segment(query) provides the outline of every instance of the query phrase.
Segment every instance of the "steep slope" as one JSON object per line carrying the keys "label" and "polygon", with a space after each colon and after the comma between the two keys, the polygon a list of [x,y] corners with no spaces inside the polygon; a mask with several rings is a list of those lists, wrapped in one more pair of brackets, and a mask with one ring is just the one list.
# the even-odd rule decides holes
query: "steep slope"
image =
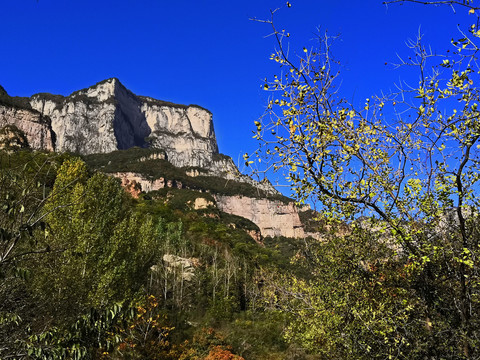
{"label": "steep slope", "polygon": [[[135,147],[160,149],[164,151],[167,160],[176,167],[191,167],[193,172],[238,180],[252,184],[257,183],[240,173],[230,157],[219,153],[215,135],[212,114],[207,110],[195,105],[181,105],[136,95],[122,85],[118,79],[112,77],[86,89],[77,91],[68,96],[54,95],[46,93],[38,93],[29,98],[20,98],[22,105],[28,108],[51,125],[51,136],[56,143],[49,143],[40,136],[36,137],[35,149],[45,149],[63,152],[67,151],[84,155],[110,152]],[[16,121],[21,125],[22,117],[0,115],[0,124],[10,124]],[[270,186],[269,191],[276,194],[275,189]]]}
{"label": "steep slope", "polygon": [[[143,149],[136,148],[125,151],[117,151],[107,154],[95,154],[84,156],[84,160],[93,168],[120,178],[122,182],[130,191],[134,189],[136,194],[143,192],[148,193],[170,188],[177,189],[196,190],[199,196],[206,192],[210,193],[213,197],[214,205],[218,210],[250,220],[258,226],[262,237],[273,237],[278,236],[302,238],[308,236],[319,238],[318,229],[311,229],[304,217],[311,218],[311,214],[307,215],[311,210],[307,207],[299,207],[295,205],[294,201],[276,192],[271,191],[272,185],[267,181],[257,182],[244,175],[236,179],[226,179],[222,177],[210,176],[200,173],[175,167],[165,160],[163,153],[152,149]],[[250,182],[242,181],[248,178]]]}
{"label": "steep slope", "polygon": [[57,151],[69,151],[82,154],[104,153],[131,148],[135,146],[159,148],[165,151],[170,162],[177,167],[189,166],[207,168],[217,168],[226,171],[234,171],[231,163],[215,161],[214,157],[218,152],[211,112],[199,107],[173,104],[147,97],[137,96],[123,86],[118,79],[113,78],[101,82],[89,88],[77,91],[66,97],[40,93],[32,96],[30,102],[32,108],[51,119],[53,131],[57,134]]}
{"label": "steep slope", "polygon": [[232,196],[216,195],[215,199],[218,207],[221,211],[248,219],[259,226],[262,236],[268,236],[272,237],[279,236],[298,238],[306,236],[300,219],[298,209],[294,202],[285,203],[277,200],[271,200],[266,198],[260,199],[242,196]]}
{"label": "steep slope", "polygon": [[28,102],[28,98],[10,97],[6,91],[0,85],[0,129],[4,128],[7,126],[13,126],[20,130],[25,134],[29,146],[34,149],[44,149],[49,151],[53,151],[55,146],[55,137],[51,127],[50,119],[32,108]]}

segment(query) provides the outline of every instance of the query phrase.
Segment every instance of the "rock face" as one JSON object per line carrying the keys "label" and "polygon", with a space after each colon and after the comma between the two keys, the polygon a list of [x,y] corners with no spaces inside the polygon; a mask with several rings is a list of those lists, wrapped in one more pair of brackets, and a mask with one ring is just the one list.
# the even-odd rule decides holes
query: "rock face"
{"label": "rock face", "polygon": [[209,207],[213,207],[214,205],[214,203],[202,197],[198,197],[200,198],[195,198],[193,205],[193,208],[196,210],[208,209]]}
{"label": "rock face", "polygon": [[211,168],[214,162],[213,156],[218,154],[218,149],[214,132],[212,118],[212,114],[206,110],[199,107],[193,106],[184,107],[180,106],[168,106],[161,102],[150,98],[142,98],[143,102],[141,106],[141,110],[144,115],[149,128],[151,132],[149,137],[152,147],[164,149],[170,162],[178,167],[190,166],[192,167]]}
{"label": "rock face", "polygon": [[[117,78],[111,78],[98,83],[90,88],[77,91],[68,96],[40,93],[27,98],[12,98],[0,86],[0,128],[9,125],[14,125],[24,132],[32,148],[58,151],[62,152],[67,151],[84,155],[100,153],[108,153],[133,147],[149,147],[163,150],[168,161],[176,167],[188,167],[192,173],[198,172],[202,175],[212,175],[249,183],[273,194],[277,193],[270,183],[259,183],[240,173],[231,158],[219,153],[213,125],[212,114],[207,110],[195,105],[180,105],[136,95],[124,87]],[[20,102],[21,106],[14,106],[16,102]]]}
{"label": "rock face", "polygon": [[52,133],[49,121],[43,117],[37,111],[9,106],[0,104],[0,129],[9,125],[14,126],[19,129],[25,134],[29,146],[34,149],[44,149],[50,151],[54,151],[54,137]]}
{"label": "rock face", "polygon": [[[29,98],[11,98],[0,86],[0,129],[11,125],[15,126],[25,134],[31,148],[58,151],[68,151],[84,155],[100,153],[108,153],[133,147],[150,147],[164,151],[153,156],[164,158],[177,167],[185,167],[185,172],[189,177],[211,175],[250,184],[270,195],[279,194],[269,181],[258,182],[240,173],[230,157],[219,154],[211,113],[207,110],[195,105],[184,106],[136,95],[127,89],[116,79],[112,78],[101,82],[89,88],[77,91],[68,96],[54,95],[43,93],[36,94]],[[259,226],[262,236],[304,237],[311,234],[306,234],[299,217],[298,208],[292,203],[286,203],[269,199],[260,199],[243,196],[216,195],[216,206],[222,211],[249,219]],[[124,172],[113,174],[122,179],[122,183],[133,196],[137,196],[141,190],[147,192],[167,187],[183,188],[181,183],[162,178],[148,179],[137,173]],[[213,204],[193,204],[199,209]]]}
{"label": "rock face", "polygon": [[195,267],[199,265],[199,260],[195,258],[184,258],[176,255],[168,254],[163,255],[163,261],[165,265],[167,272],[172,273],[179,273],[183,280],[188,281],[192,281],[195,276]]}
{"label": "rock face", "polygon": [[101,82],[89,88],[75,92],[66,97],[41,93],[31,96],[30,105],[41,114],[50,117],[52,128],[57,138],[56,151],[69,151],[82,154],[105,153],[120,149],[127,149],[134,146],[159,148],[166,152],[168,160],[177,167],[198,167],[210,169],[214,171],[235,172],[234,164],[218,159],[218,147],[216,141],[211,113],[203,108],[193,105],[188,106],[173,104],[147,97],[137,96],[123,86],[118,79],[113,78]]}
{"label": "rock face", "polygon": [[146,179],[140,174],[128,172],[120,172],[114,173],[112,175],[122,180],[122,185],[126,186],[127,185],[133,183],[137,184],[139,186],[139,190],[146,192],[155,191],[163,188],[166,186],[165,179],[161,178],[153,180]]}
{"label": "rock face", "polygon": [[304,237],[305,233],[298,213],[298,209],[293,202],[286,204],[280,201],[274,201],[267,199],[258,199],[241,196],[228,196],[216,195],[215,197],[218,207],[221,211],[243,217],[250,220],[256,224],[260,229],[262,236],[267,236]]}
{"label": "rock face", "polygon": [[171,273],[175,274],[185,281],[192,281],[195,276],[195,268],[200,267],[200,262],[198,258],[184,258],[176,255],[170,254],[165,254],[163,257],[163,266],[159,265],[154,265],[150,268],[152,272],[157,273],[163,273],[161,272]]}
{"label": "rock face", "polygon": [[[309,236],[318,237],[314,234],[305,232],[299,216],[300,209],[293,203],[284,203],[278,200],[273,200],[265,198],[261,199],[242,196],[214,195],[216,205],[202,198],[197,198],[192,206],[195,209],[203,209],[211,206],[215,206],[220,210],[227,213],[243,217],[250,220],[259,227],[261,236],[269,236],[302,237]],[[140,174],[128,172],[114,173],[112,175],[121,179],[123,186],[130,192],[130,185],[135,184],[139,190],[147,192],[158,190],[167,187],[179,187],[179,184],[171,180],[167,181],[163,178],[153,180],[147,179]],[[261,238],[251,235],[259,242]]]}

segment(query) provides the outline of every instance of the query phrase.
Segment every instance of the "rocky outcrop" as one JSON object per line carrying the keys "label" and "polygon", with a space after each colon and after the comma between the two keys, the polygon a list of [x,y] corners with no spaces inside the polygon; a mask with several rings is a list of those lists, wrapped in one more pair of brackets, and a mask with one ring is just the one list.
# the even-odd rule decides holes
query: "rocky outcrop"
{"label": "rocky outcrop", "polygon": [[165,179],[163,178],[152,180],[147,179],[140,174],[129,172],[120,172],[116,173],[111,174],[120,179],[124,187],[130,184],[134,183],[137,187],[140,192],[142,191],[146,192],[155,191],[164,188],[166,185]]}
{"label": "rocky outcrop", "polygon": [[215,204],[212,202],[202,197],[198,197],[197,199],[196,197],[193,203],[194,204],[190,204],[194,210],[202,210],[207,209],[213,207],[215,207]]}
{"label": "rocky outcrop", "polygon": [[273,237],[277,236],[294,237],[300,238],[306,236],[298,213],[298,209],[294,203],[285,203],[268,199],[258,199],[241,196],[229,196],[215,195],[217,206],[221,211],[243,217],[250,220],[257,225],[260,229],[262,236],[269,236]]}
{"label": "rocky outcrop", "polygon": [[0,150],[10,152],[29,148],[28,141],[24,133],[16,127],[12,125],[7,125],[0,129]]}
{"label": "rocky outcrop", "polygon": [[192,281],[195,276],[195,268],[200,265],[199,259],[195,258],[184,258],[176,255],[170,254],[164,254],[163,259],[164,267],[168,273],[174,273],[180,275],[183,280],[188,281]]}
{"label": "rocky outcrop", "polygon": [[[266,178],[261,181],[257,181],[246,175],[240,173],[233,161],[230,157],[220,154],[219,154],[216,161],[213,163],[211,168],[207,169],[197,169],[199,168],[188,169],[184,172],[190,177],[203,176],[219,176],[228,180],[232,180],[249,184],[264,193],[271,195],[280,195],[280,191],[279,193],[267,178]],[[224,169],[231,169],[225,172]]]}
{"label": "rocky outcrop", "polygon": [[[230,196],[214,194],[216,205],[201,197],[195,199],[195,203],[189,205],[196,210],[215,206],[223,212],[243,217],[255,223],[260,229],[261,236],[276,236],[295,237],[299,238],[308,236],[319,237],[315,234],[306,232],[298,214],[303,210],[291,202],[287,203],[277,200],[273,200],[266,198],[254,198],[243,196]],[[141,174],[128,172],[114,173],[112,175],[120,179],[128,192],[132,193],[131,188],[134,184],[135,191],[141,191],[148,192],[158,190],[167,187],[171,187],[182,188],[182,184],[174,180],[161,178],[152,180],[144,177]],[[258,243],[260,240],[259,235],[251,235]]]}
{"label": "rocky outcrop", "polygon": [[208,110],[195,106],[186,106],[172,105],[150,98],[142,97],[141,111],[144,115],[147,123],[151,132],[148,139],[152,147],[164,149],[170,162],[177,167],[186,167],[186,166],[212,169],[215,165],[214,155],[218,154],[218,149],[213,126],[212,115]]}
{"label": "rocky outcrop", "polygon": [[141,185],[136,182],[135,180],[131,180],[127,177],[122,177],[121,180],[121,185],[127,193],[129,193],[133,198],[138,199],[141,193]]}
{"label": "rocky outcrop", "polygon": [[[167,160],[175,166],[183,169],[188,176],[213,176],[253,185],[259,196],[280,195],[268,180],[258,182],[245,175],[241,174],[230,157],[220,154],[218,150],[211,112],[196,105],[180,105],[136,95],[127,89],[117,79],[113,78],[101,82],[89,88],[77,91],[68,96],[54,95],[43,93],[36,94],[29,98],[12,98],[0,87],[0,128],[13,124],[26,135],[28,142],[32,148],[59,151],[68,151],[85,155],[110,152],[135,147],[147,147],[163,150],[148,156]],[[259,226],[262,236],[304,237],[306,235],[298,214],[298,209],[294,203],[285,203],[265,198],[217,195],[216,200],[218,208],[222,211],[249,219]],[[123,186],[134,196],[138,196],[141,191],[148,192],[167,187],[183,188],[182,182],[171,179],[148,179],[140,174],[131,172],[113,174],[122,179]],[[212,206],[198,203],[192,206],[199,208]]]}
{"label": "rocky outcrop", "polygon": [[262,236],[260,231],[256,230],[246,230],[247,234],[256,242],[263,245],[262,240]]}
{"label": "rocky outcrop", "polygon": [[0,129],[9,126],[14,126],[23,132],[27,138],[28,144],[32,149],[54,151],[54,140],[49,121],[39,113],[33,110],[19,108],[12,106],[4,105],[0,104]]}
{"label": "rocky outcrop", "polygon": [[101,82],[89,88],[75,92],[66,97],[41,93],[31,96],[30,105],[41,114],[50,117],[52,128],[57,137],[56,151],[69,151],[82,154],[105,153],[120,149],[126,149],[136,146],[163,149],[169,162],[178,167],[195,167],[204,168],[215,173],[239,173],[233,162],[218,158],[218,152],[211,112],[195,105],[185,106],[136,95],[127,89],[117,79],[113,78]]}

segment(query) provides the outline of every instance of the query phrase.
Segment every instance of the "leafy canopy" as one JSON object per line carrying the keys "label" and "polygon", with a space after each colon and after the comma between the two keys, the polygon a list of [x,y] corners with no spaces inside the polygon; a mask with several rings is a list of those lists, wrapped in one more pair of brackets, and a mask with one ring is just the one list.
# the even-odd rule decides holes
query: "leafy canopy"
{"label": "leafy canopy", "polygon": [[[337,87],[341,66],[331,56],[332,37],[320,33],[313,48],[304,48],[300,55],[289,52],[286,42],[289,35],[285,30],[278,30],[273,10],[270,19],[262,21],[270,26],[276,41],[276,49],[270,58],[279,65],[279,73],[265,83],[263,88],[271,94],[265,115],[255,123],[259,148],[252,160],[246,155],[247,164],[257,160],[271,169],[285,172],[291,188],[299,201],[316,200],[324,217],[335,223],[348,222],[354,236],[349,241],[359,241],[366,226],[376,230],[369,235],[380,245],[387,242],[394,252],[384,258],[394,269],[406,267],[408,280],[402,285],[398,284],[394,293],[404,298],[393,307],[404,304],[402,311],[389,309],[385,288],[372,292],[369,283],[354,277],[338,281],[334,274],[315,272],[312,282],[302,283],[293,279],[286,291],[313,298],[312,313],[300,313],[292,321],[292,326],[300,326],[299,336],[304,344],[313,349],[317,346],[347,347],[348,342],[337,343],[338,336],[351,336],[360,330],[353,325],[363,317],[361,311],[366,311],[369,316],[382,316],[383,320],[361,335],[365,344],[388,325],[395,341],[385,340],[386,347],[366,349],[370,357],[387,358],[397,352],[398,356],[440,356],[451,358],[473,358],[477,356],[479,300],[478,259],[480,255],[478,225],[480,167],[480,92],[478,88],[480,69],[476,60],[480,34],[477,24],[469,26],[460,39],[452,41],[453,51],[437,57],[423,44],[421,35],[408,43],[413,55],[407,60],[400,59],[399,67],[405,66],[418,72],[419,83],[398,85],[395,92],[369,97],[360,107],[341,97]],[[404,285],[411,292],[420,312],[412,315],[417,322],[425,321],[429,331],[424,341],[415,346],[415,352],[398,347],[397,340],[413,338],[422,334],[416,323],[396,318],[396,314],[407,313],[412,299],[400,290]],[[353,313],[344,307],[336,311],[344,299],[354,296],[355,291],[365,292],[365,297],[359,301],[364,307]],[[349,291],[334,299],[324,294],[331,280],[341,287],[350,283]],[[320,313],[331,307],[334,315],[327,321]],[[341,234],[331,226],[333,233],[326,241],[334,241]],[[373,306],[379,295],[383,309]],[[346,353],[354,354],[359,349],[352,345]],[[291,309],[292,303],[285,303],[283,310]],[[395,278],[395,271],[382,275]],[[343,266],[348,258],[333,266]],[[305,304],[294,302],[300,310]],[[413,347],[411,340],[405,340],[409,347]],[[344,332],[337,332],[341,323]],[[427,2],[453,4],[457,2]]]}

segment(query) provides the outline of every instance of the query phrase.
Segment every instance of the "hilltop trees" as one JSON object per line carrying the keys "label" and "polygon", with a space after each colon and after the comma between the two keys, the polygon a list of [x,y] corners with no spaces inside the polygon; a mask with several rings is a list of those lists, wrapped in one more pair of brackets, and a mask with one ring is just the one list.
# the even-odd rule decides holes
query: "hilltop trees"
{"label": "hilltop trees", "polygon": [[[339,283],[353,282],[344,297],[350,298],[357,292],[364,292],[365,296],[357,297],[357,304],[364,303],[364,313],[338,308],[337,300],[321,295],[336,275],[314,271],[314,278],[305,282],[293,281],[286,291],[294,298],[313,298],[317,305],[295,302],[299,308],[312,306],[317,316],[323,311],[334,311],[345,330],[339,334],[347,338],[359,332],[349,326],[364,317],[384,316],[385,322],[376,322],[362,335],[367,342],[381,336],[394,340],[387,347],[358,349],[353,345],[347,352],[368,358],[395,356],[473,358],[477,356],[479,301],[478,255],[480,255],[478,224],[480,165],[480,115],[479,68],[476,62],[480,32],[475,25],[470,26],[465,36],[453,42],[454,52],[435,57],[422,42],[421,36],[409,43],[412,53],[411,58],[400,63],[417,69],[420,82],[402,87],[395,93],[370,97],[360,108],[340,96],[336,87],[340,66],[332,58],[330,50],[333,38],[319,34],[317,46],[312,49],[304,48],[302,55],[291,56],[286,49],[287,32],[276,29],[273,10],[271,19],[263,21],[271,26],[278,47],[270,58],[279,64],[280,73],[263,86],[271,94],[266,113],[256,124],[256,137],[260,144],[257,155],[274,170],[285,170],[292,189],[300,201],[312,198],[320,201],[322,214],[331,221],[331,241],[338,241],[339,233],[334,230],[337,222],[349,222],[351,230],[349,241],[358,241],[365,236],[366,226],[377,230],[367,235],[380,244],[388,243],[393,252],[382,259],[381,274],[367,269],[376,260],[364,254],[355,261],[366,266],[365,271],[359,270],[359,278],[352,274]],[[339,335],[314,316],[303,314],[292,319],[292,326],[299,326],[305,321],[318,330],[304,334],[303,342],[311,348],[324,346],[324,340],[337,350],[349,342],[335,343]],[[383,305],[388,305],[386,287],[392,287],[396,298],[391,310],[372,307],[378,294],[383,294]],[[380,288],[372,289],[369,284],[377,275]],[[323,252],[328,249],[319,249],[316,256],[333,256]],[[400,312],[407,316],[401,321],[393,317]],[[292,309],[292,302],[283,303],[283,310]],[[342,260],[351,261],[346,253]],[[406,279],[398,281],[400,274]]]}

